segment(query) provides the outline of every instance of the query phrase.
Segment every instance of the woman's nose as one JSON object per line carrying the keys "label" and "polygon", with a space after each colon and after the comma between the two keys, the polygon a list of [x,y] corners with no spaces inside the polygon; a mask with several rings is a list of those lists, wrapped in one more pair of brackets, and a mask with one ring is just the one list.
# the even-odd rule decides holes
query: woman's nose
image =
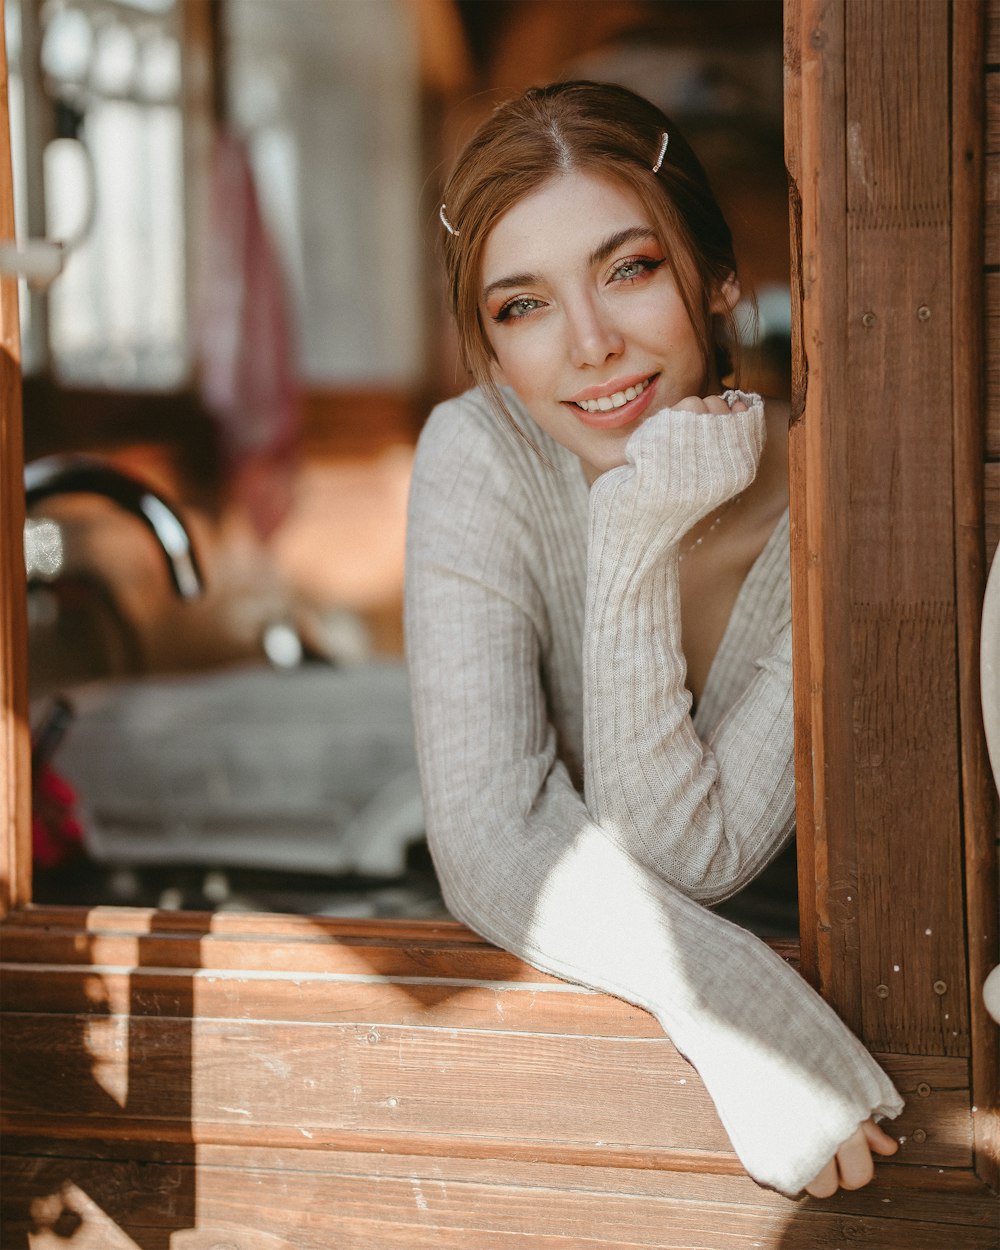
{"label": "woman's nose", "polygon": [[625,344],[623,336],[609,312],[596,301],[582,299],[567,315],[570,356],[575,367],[598,366],[623,353]]}

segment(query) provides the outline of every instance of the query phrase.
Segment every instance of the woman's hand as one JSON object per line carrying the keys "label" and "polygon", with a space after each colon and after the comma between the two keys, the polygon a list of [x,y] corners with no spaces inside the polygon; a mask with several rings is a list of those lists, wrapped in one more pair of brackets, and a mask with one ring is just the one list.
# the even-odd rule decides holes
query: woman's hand
{"label": "woman's hand", "polygon": [[742,412],[747,410],[747,405],[740,399],[735,399],[731,406],[722,395],[713,395],[703,398],[696,396],[690,396],[671,406],[673,409],[701,413],[712,413],[718,415],[726,415],[733,412]]}
{"label": "woman's hand", "polygon": [[868,1119],[841,1145],[834,1156],[805,1188],[807,1193],[816,1198],[830,1197],[840,1188],[853,1190],[861,1188],[870,1182],[874,1173],[873,1152],[883,1155],[893,1155],[898,1148],[898,1143],[874,1123],[873,1119]]}
{"label": "woman's hand", "polygon": [[702,518],[747,488],[756,476],[766,436],[763,402],[758,396],[729,392],[724,395],[690,396],[656,412],[641,422],[625,444],[625,457],[633,473],[621,475],[616,471],[601,477],[616,484],[610,490],[623,517],[627,508],[659,522],[657,534],[663,545],[694,527]]}

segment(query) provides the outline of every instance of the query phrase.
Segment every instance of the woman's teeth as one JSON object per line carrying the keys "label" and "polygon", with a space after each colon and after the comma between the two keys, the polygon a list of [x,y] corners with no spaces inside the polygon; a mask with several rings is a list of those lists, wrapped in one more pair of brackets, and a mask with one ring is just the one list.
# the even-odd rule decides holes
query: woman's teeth
{"label": "woman's teeth", "polygon": [[577,402],[578,406],[588,412],[609,411],[619,408],[634,399],[649,386],[651,379],[647,379],[636,386],[630,386],[609,396],[603,396],[598,399]]}

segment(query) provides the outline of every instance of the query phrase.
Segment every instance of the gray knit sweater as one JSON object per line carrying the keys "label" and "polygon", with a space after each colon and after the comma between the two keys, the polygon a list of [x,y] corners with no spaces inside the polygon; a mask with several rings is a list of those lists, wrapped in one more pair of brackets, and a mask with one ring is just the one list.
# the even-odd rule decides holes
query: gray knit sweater
{"label": "gray knit sweater", "polygon": [[589,490],[577,460],[539,430],[511,394],[507,400],[549,464],[497,420],[478,390],[437,407],[420,438],[410,501],[406,602],[408,651],[429,841],[451,913],[485,937],[551,974],[619,996],[649,1010],[700,1073],[739,1156],[755,1179],[789,1194],[800,1191],[865,1117],[897,1115],[903,1103],[887,1078],[829,1007],[763,942],[704,908],[744,886],[787,843],[794,821],[787,513],[745,580],[693,719],[680,642],[678,551],[690,527],[753,480],[764,440],[763,404],[748,395],[749,411],[725,417],[666,410],[648,418],[627,444],[628,464],[603,474]]}

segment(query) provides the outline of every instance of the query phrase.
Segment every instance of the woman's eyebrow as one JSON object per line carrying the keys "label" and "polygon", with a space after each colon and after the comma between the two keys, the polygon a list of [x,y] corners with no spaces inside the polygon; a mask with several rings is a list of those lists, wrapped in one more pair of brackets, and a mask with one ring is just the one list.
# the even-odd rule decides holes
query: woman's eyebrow
{"label": "woman's eyebrow", "polygon": [[539,281],[538,275],[529,273],[511,275],[492,282],[484,288],[481,298],[485,301],[491,293],[497,290],[515,287],[536,285]]}
{"label": "woman's eyebrow", "polygon": [[606,259],[615,251],[625,245],[633,242],[655,240],[657,235],[650,226],[632,226],[624,229],[610,236],[595,248],[588,259],[591,266],[597,265]]}
{"label": "woman's eyebrow", "polygon": [[[638,225],[625,228],[607,237],[593,250],[588,259],[589,266],[600,264],[619,248],[633,242],[656,240],[656,233],[651,227]],[[484,289],[481,297],[484,302],[494,291],[518,287],[529,287],[537,284],[540,280],[539,275],[531,273],[520,273],[498,279],[490,283]]]}

